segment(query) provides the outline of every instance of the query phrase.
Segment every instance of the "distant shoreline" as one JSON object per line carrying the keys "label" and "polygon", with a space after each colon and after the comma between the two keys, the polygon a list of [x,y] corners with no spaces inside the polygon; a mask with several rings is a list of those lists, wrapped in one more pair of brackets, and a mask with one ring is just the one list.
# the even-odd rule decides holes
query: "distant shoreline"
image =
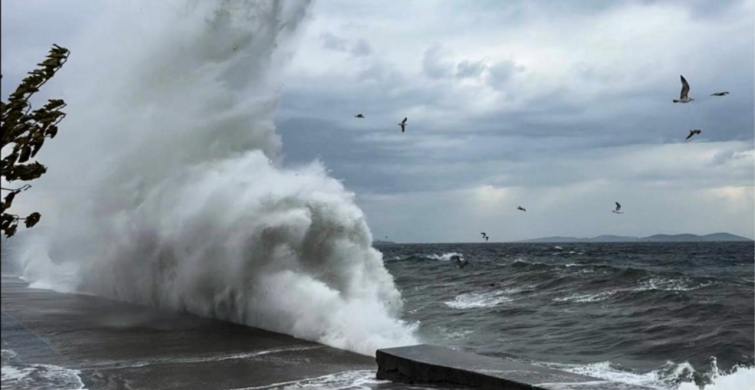
{"label": "distant shoreline", "polygon": [[560,236],[548,237],[517,241],[524,243],[553,243],[557,242],[564,243],[582,243],[586,242],[595,243],[621,242],[628,243],[636,242],[640,243],[655,242],[751,242],[755,242],[751,239],[735,235],[728,233],[723,232],[704,235],[698,235],[686,233],[684,234],[659,234],[643,237],[625,236],[605,235],[589,238],[566,237]]}
{"label": "distant shoreline", "polygon": [[[660,234],[644,237],[604,235],[588,238],[582,238],[567,236],[556,236],[514,241],[489,242],[488,244],[499,243],[515,244],[518,243],[549,243],[556,244],[561,243],[565,244],[574,243],[710,243],[733,242],[750,243],[755,242],[754,240],[728,233],[713,233],[705,235],[685,234],[677,234],[673,235],[665,234]],[[424,244],[465,244],[464,242],[408,243],[400,243],[377,240],[372,243],[378,245]],[[466,242],[466,244],[478,244],[481,242]]]}

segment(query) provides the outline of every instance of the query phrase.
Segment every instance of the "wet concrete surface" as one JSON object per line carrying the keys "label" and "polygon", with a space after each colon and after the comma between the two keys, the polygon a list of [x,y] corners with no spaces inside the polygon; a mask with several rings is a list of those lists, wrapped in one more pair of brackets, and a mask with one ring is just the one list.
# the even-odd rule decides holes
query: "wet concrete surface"
{"label": "wet concrete surface", "polygon": [[[3,275],[2,280],[2,349],[15,352],[15,360],[27,365],[51,365],[76,371],[86,389],[102,389],[184,389],[188,390],[285,388],[393,389],[474,388],[505,389],[636,389],[640,388],[545,368],[426,345],[378,350],[379,371],[374,358],[255,328],[176,312],[108,300],[99,297],[77,294],[64,294],[32,288],[16,277]],[[375,377],[396,382],[380,381]]]}
{"label": "wet concrete surface", "polygon": [[378,350],[377,357],[379,368],[377,378],[412,383],[424,383],[442,385],[457,385],[485,389],[536,390],[569,390],[592,389],[621,390],[649,390],[643,387],[607,381],[601,379],[523,363],[473,354],[430,345],[411,346]]}
{"label": "wet concrete surface", "polygon": [[15,277],[2,276],[2,348],[13,350],[23,363],[48,364],[77,370],[87,389],[230,389],[263,388],[310,379],[348,374],[372,378],[377,367],[374,358],[313,343],[288,336],[240,325],[198,317],[190,314],[170,312],[78,294],[61,294],[46,290],[28,288],[27,284]]}

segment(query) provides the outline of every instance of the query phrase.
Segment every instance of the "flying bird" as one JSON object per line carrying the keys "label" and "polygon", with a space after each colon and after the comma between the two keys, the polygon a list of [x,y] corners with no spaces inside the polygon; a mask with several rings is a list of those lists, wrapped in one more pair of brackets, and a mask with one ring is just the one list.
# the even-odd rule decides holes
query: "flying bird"
{"label": "flying bird", "polygon": [[689,92],[690,88],[689,84],[683,76],[680,76],[682,84],[682,91],[681,89],[680,99],[674,99],[673,102],[676,103],[688,103],[694,100],[688,97]]}
{"label": "flying bird", "polygon": [[405,117],[401,123],[399,123],[399,125],[401,128],[402,133],[405,132],[405,128],[407,124],[407,119],[409,119]]}
{"label": "flying bird", "polygon": [[616,209],[612,211],[614,213],[619,214],[623,213],[619,210],[621,209],[621,205],[617,202],[615,202],[616,206]]}
{"label": "flying bird", "polygon": [[484,232],[481,233],[483,239],[485,239],[486,243],[489,239],[489,236],[486,236],[488,235]]}
{"label": "flying bird", "polygon": [[517,209],[522,211],[526,212],[526,209],[520,206],[518,206]]}
{"label": "flying bird", "polygon": [[363,119],[365,118],[363,114],[360,113],[360,114],[355,115],[355,118],[359,118]]}
{"label": "flying bird", "polygon": [[686,140],[688,140],[693,137],[693,136],[701,133],[702,131],[699,129],[693,129],[695,130],[690,130],[690,131],[689,135],[686,138]]}
{"label": "flying bird", "polygon": [[711,94],[711,96],[725,96],[729,94],[730,93],[725,91],[723,92],[719,92]]}

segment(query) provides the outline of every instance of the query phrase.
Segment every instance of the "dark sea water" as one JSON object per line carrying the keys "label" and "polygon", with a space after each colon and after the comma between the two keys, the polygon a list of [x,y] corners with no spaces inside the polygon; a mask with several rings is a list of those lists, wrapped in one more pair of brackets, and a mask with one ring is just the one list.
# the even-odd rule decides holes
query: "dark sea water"
{"label": "dark sea water", "polygon": [[[583,243],[577,244],[450,244],[378,245],[405,301],[405,320],[418,323],[422,341],[454,347],[486,355],[516,359],[658,388],[676,388],[680,381],[696,381],[700,384],[710,381],[714,371],[730,372],[734,366],[752,367],[754,363],[754,245],[750,243]],[[458,268],[449,260],[454,253],[469,261],[469,266]]]}

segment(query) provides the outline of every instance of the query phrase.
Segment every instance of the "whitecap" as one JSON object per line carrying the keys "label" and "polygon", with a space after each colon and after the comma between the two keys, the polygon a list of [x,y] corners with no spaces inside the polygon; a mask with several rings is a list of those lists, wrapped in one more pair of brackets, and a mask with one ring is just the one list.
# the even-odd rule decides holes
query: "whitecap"
{"label": "whitecap", "polygon": [[554,301],[559,302],[576,302],[581,303],[594,302],[598,302],[603,301],[609,299],[613,295],[620,291],[618,290],[612,290],[593,294],[574,294],[566,297],[554,298]]}
{"label": "whitecap", "polygon": [[2,350],[2,367],[0,371],[1,382],[3,390],[29,390],[33,389],[42,390],[46,389],[53,390],[79,390],[84,389],[84,385],[79,375],[81,371],[73,370],[58,366],[45,364],[22,364],[16,360],[16,353],[11,350]]}
{"label": "whitecap", "polygon": [[375,371],[369,370],[359,370],[355,371],[348,371],[312,378],[308,378],[295,381],[283,382],[264,386],[233,389],[236,390],[251,390],[274,389],[299,389],[303,388],[326,389],[337,389],[341,390],[352,389],[368,389],[372,388],[376,385],[390,383],[389,381],[379,380],[375,378]]}
{"label": "whitecap", "polygon": [[755,367],[747,367],[735,366],[729,373],[718,370],[715,358],[713,358],[711,372],[705,376],[710,383],[705,384],[701,387],[694,383],[696,371],[688,362],[678,364],[670,361],[658,369],[643,373],[639,373],[624,369],[608,361],[583,365],[575,364],[549,363],[536,363],[534,364],[610,381],[629,384],[659,390],[738,390],[755,389]]}
{"label": "whitecap", "polygon": [[639,287],[632,289],[632,291],[648,291],[652,290],[667,291],[690,291],[695,290],[713,285],[713,282],[705,282],[697,284],[693,283],[688,279],[677,279],[655,278],[651,278],[641,282]]}
{"label": "whitecap", "polygon": [[456,296],[453,301],[443,302],[449,307],[455,309],[466,309],[477,308],[494,307],[501,303],[513,301],[510,297],[506,296],[504,291],[493,291],[495,292],[481,293],[467,293]]}
{"label": "whitecap", "polygon": [[435,260],[446,261],[450,261],[453,256],[458,256],[462,258],[463,260],[463,255],[459,253],[453,252],[449,252],[451,253],[445,253],[438,255],[439,254],[434,254],[424,255],[425,258]]}

